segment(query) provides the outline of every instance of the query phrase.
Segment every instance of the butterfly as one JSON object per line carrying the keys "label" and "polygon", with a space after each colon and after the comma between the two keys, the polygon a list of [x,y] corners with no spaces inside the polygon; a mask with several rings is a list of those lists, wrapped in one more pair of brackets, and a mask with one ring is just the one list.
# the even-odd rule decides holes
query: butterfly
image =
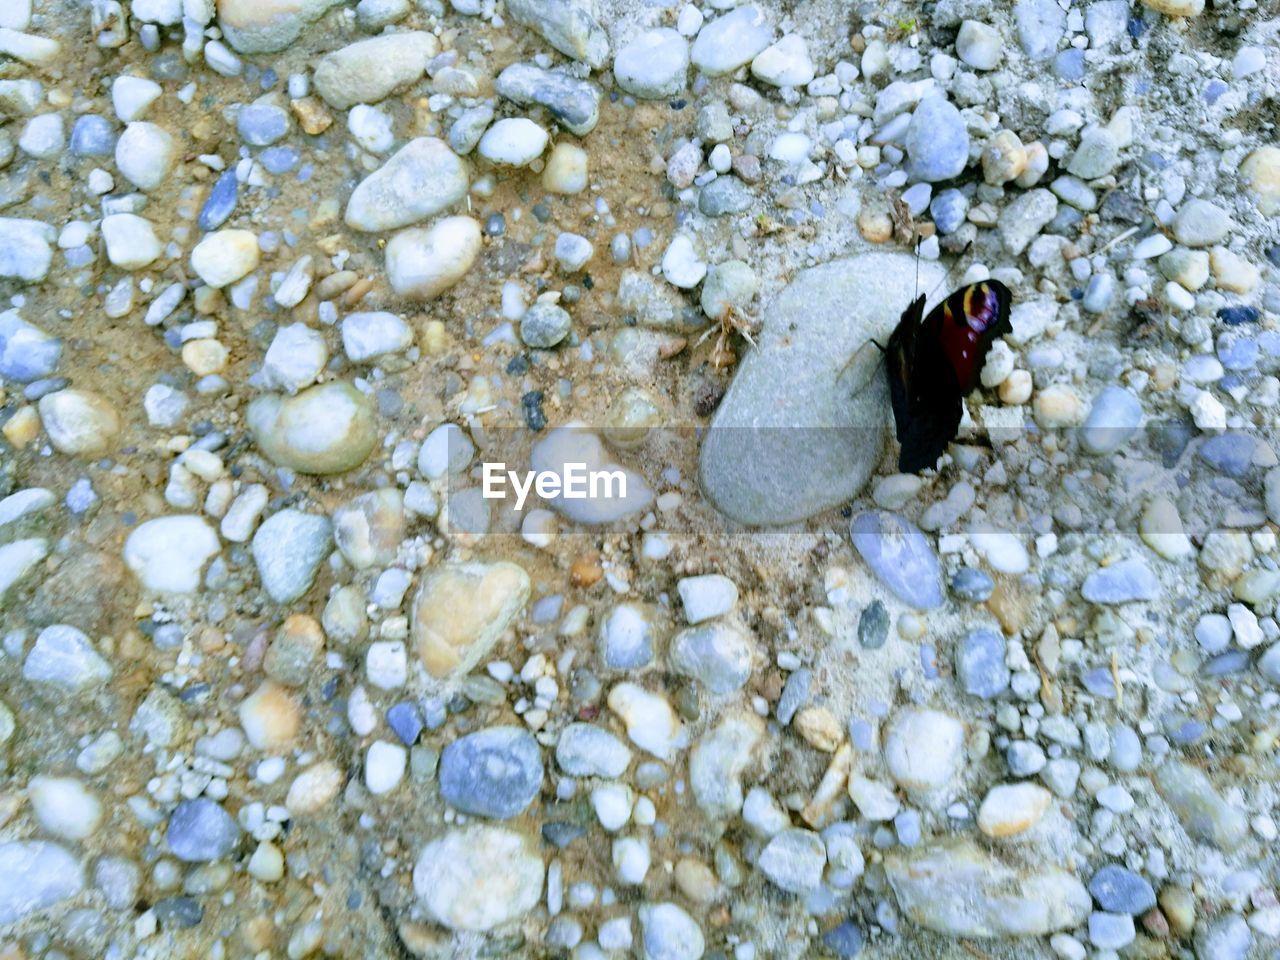
{"label": "butterfly", "polygon": [[925,316],[923,294],[906,309],[884,348],[897,438],[901,446],[898,464],[900,473],[917,473],[934,466],[958,431],[963,412],[962,399],[976,387],[988,351],[996,338],[1013,331],[1009,320],[1012,296],[1008,288],[998,281],[990,279],[957,289]]}

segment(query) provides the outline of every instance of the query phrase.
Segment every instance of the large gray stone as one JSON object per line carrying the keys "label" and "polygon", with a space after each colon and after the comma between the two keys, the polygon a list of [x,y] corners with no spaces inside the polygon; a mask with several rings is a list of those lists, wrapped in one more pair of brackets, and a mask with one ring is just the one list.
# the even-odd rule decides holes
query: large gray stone
{"label": "large gray stone", "polygon": [[889,418],[888,384],[880,355],[869,339],[884,343],[916,290],[937,289],[946,275],[939,265],[921,262],[916,280],[917,259],[903,253],[869,253],[802,271],[764,310],[756,347],[745,358],[708,431],[701,453],[702,490],[717,510],[747,525],[775,525],[796,522],[849,500],[863,488],[880,459]]}

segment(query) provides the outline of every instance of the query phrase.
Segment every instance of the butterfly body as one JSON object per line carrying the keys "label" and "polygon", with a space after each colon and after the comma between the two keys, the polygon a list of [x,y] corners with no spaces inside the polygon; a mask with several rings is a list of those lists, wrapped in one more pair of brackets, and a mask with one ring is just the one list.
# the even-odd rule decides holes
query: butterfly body
{"label": "butterfly body", "polygon": [[901,447],[898,470],[913,473],[934,466],[958,431],[963,412],[962,398],[976,388],[986,355],[995,339],[1012,331],[1009,316],[1012,296],[1008,288],[996,280],[986,280],[956,290],[925,316],[923,295],[906,308],[885,349],[896,435]]}

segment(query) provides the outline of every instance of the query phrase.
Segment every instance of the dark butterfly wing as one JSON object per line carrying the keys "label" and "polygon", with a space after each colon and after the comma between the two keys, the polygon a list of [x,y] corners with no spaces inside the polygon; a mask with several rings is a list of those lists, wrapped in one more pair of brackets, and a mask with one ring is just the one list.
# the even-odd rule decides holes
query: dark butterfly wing
{"label": "dark butterfly wing", "polygon": [[977,387],[986,356],[995,339],[1013,331],[1009,319],[1012,295],[1005,285],[996,280],[987,280],[958,289],[935,307],[923,321],[922,339],[936,341],[946,355],[962,394],[966,395]]}
{"label": "dark butterfly wing", "polygon": [[924,300],[921,296],[905,311],[886,348],[891,401],[895,419],[896,435],[900,444],[899,471],[913,473],[934,466],[958,430],[962,414],[959,388],[945,355],[935,340],[927,336],[927,327],[921,322]]}
{"label": "dark butterfly wing", "polygon": [[896,434],[900,444],[899,471],[916,473],[933,466],[957,434],[963,413],[962,398],[976,387],[985,357],[996,337],[1012,332],[1009,317],[1011,294],[999,281],[987,280],[956,291],[923,317],[924,296],[917,298],[905,312],[890,338],[886,350],[891,400],[895,419]]}

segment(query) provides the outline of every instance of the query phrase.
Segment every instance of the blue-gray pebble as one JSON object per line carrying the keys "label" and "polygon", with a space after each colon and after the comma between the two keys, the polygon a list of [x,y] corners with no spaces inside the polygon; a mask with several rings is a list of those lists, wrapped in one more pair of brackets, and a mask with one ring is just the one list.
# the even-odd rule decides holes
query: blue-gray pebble
{"label": "blue-gray pebble", "polygon": [[517,726],[498,726],[484,729],[458,739],[445,748],[441,758],[439,776],[441,795],[452,807],[466,813],[498,819],[507,819],[517,816],[527,808],[539,792],[544,770],[539,746],[531,734]]}
{"label": "blue-gray pebble", "polygon": [[851,522],[850,533],[855,549],[879,579],[899,599],[916,609],[925,610],[940,607],[943,603],[939,561],[933,548],[922,532],[903,516],[883,511],[867,511],[855,517]]}
{"label": "blue-gray pebble", "polygon": [[289,126],[288,114],[281,108],[270,104],[251,104],[240,109],[237,119],[237,130],[242,140],[251,146],[260,147],[268,146],[281,140],[288,134]]}
{"label": "blue-gray pebble", "polygon": [[1120,604],[1137,601],[1151,601],[1160,595],[1160,583],[1143,558],[1129,558],[1095,571],[1086,578],[1082,587],[1082,594],[1089,602],[1099,604]]}
{"label": "blue-gray pebble", "polygon": [[240,840],[241,830],[235,819],[216,802],[206,797],[200,797],[179,803],[170,818],[166,836],[169,848],[178,859],[188,862],[207,862],[226,858],[234,852]]}
{"label": "blue-gray pebble", "polygon": [[963,689],[971,695],[987,699],[996,697],[1008,688],[1012,674],[1005,662],[1005,640],[997,632],[987,628],[980,628],[970,632],[961,643],[956,653],[956,672]]}
{"label": "blue-gray pebble", "polygon": [[1125,913],[1136,916],[1156,906],[1156,897],[1153,887],[1147,880],[1130,870],[1117,864],[1109,864],[1096,871],[1088,885],[1089,892],[1103,909],[1115,913]]}

